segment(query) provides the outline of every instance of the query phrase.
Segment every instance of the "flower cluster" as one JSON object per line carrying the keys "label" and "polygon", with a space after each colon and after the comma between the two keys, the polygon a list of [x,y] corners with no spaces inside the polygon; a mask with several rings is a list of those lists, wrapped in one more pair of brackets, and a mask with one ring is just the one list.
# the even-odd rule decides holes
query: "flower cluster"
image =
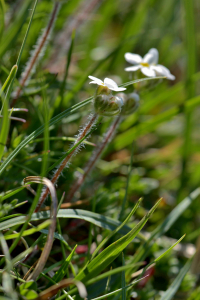
{"label": "flower cluster", "polygon": [[[112,116],[117,114],[121,112],[123,115],[127,115],[133,112],[137,109],[139,101],[139,95],[136,93],[134,93],[127,95],[123,93],[117,94],[115,97],[112,93],[112,91],[117,92],[121,92],[127,89],[123,87],[118,87],[117,83],[113,80],[109,78],[105,78],[103,81],[93,76],[88,76],[92,80],[89,84],[96,84],[98,85],[94,99],[94,108],[96,113],[100,115],[108,116]],[[146,76],[150,77],[163,76],[170,80],[174,80],[175,78],[165,66],[158,64],[159,53],[157,49],[153,48],[148,51],[148,53],[142,58],[140,55],[131,53],[126,53],[125,56],[126,61],[134,65],[133,66],[125,68],[125,71],[132,72],[140,70]]]}

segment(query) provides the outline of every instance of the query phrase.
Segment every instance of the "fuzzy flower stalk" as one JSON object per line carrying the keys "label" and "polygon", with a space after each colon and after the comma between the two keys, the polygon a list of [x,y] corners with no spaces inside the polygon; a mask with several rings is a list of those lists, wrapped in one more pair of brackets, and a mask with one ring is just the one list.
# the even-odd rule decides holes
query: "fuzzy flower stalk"
{"label": "fuzzy flower stalk", "polygon": [[[123,104],[123,100],[117,96],[113,96],[112,91],[122,91],[126,89],[118,87],[116,83],[111,79],[105,77],[104,82],[97,78],[92,76],[88,77],[94,81],[89,83],[94,83],[98,85],[93,101],[93,105],[94,113],[90,115],[88,123],[83,127],[76,139],[73,145],[74,146],[80,142],[90,131],[95,124],[99,116],[99,115],[106,116],[114,116],[121,112],[121,108]],[[74,154],[76,154],[78,149],[80,149],[82,142],[78,147],[73,150],[70,154],[65,157],[59,166],[56,170],[51,180],[54,185],[57,181],[64,168],[68,167],[70,161]],[[35,212],[38,212],[49,193],[49,189],[45,188],[42,193],[38,202],[38,205]]]}
{"label": "fuzzy flower stalk", "polygon": [[92,170],[97,162],[101,156],[103,152],[114,137],[118,127],[125,116],[129,115],[136,111],[138,107],[139,103],[139,95],[136,93],[129,94],[127,95],[123,93],[117,94],[117,96],[123,100],[123,107],[122,107],[120,115],[118,115],[112,123],[111,125],[104,136],[103,140],[98,144],[86,166],[85,166],[83,174],[80,174],[77,180],[72,186],[66,198],[65,197],[65,202],[71,202],[76,192],[80,189],[84,182],[86,178]]}
{"label": "fuzzy flower stalk", "polygon": [[43,56],[51,33],[53,29],[59,10],[61,6],[61,1],[55,1],[55,3],[48,23],[42,34],[38,39],[35,48],[31,53],[31,55],[23,73],[22,74],[20,80],[19,78],[19,83],[20,85],[14,93],[13,100],[11,104],[12,108],[21,94],[24,87],[28,84],[29,80],[34,72],[37,64]]}

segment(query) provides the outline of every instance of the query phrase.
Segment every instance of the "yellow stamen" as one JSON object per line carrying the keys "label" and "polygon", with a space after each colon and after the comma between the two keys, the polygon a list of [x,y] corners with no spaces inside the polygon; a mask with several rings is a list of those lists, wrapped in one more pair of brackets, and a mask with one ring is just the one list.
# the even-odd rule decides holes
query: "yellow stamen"
{"label": "yellow stamen", "polygon": [[139,63],[144,67],[148,67],[151,66],[147,63]]}

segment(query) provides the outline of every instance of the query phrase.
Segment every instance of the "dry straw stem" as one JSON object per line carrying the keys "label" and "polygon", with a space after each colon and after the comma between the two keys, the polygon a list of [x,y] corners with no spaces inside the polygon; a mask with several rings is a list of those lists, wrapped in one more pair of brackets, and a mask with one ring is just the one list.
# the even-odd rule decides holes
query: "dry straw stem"
{"label": "dry straw stem", "polygon": [[[76,147],[70,154],[65,157],[60,165],[55,172],[52,179],[51,180],[52,183],[55,184],[64,168],[67,167],[68,164],[73,155],[76,153],[77,149]],[[80,133],[73,146],[75,146],[81,139],[85,137],[95,123],[97,119],[98,115],[96,113],[92,115],[89,121],[85,126]],[[37,206],[35,212],[37,212],[40,210],[41,206],[45,200],[49,193],[49,189],[47,187],[42,193]]]}
{"label": "dry straw stem", "polygon": [[[87,292],[85,286],[79,281],[72,279],[68,278],[70,279],[65,279],[56,284],[42,292],[39,295],[35,300],[44,300],[49,299],[56,295],[60,289],[63,289],[67,287],[72,284],[77,286],[79,293],[80,297],[85,298],[87,297]],[[67,294],[66,297],[67,299]]]}
{"label": "dry straw stem", "polygon": [[53,28],[61,3],[61,2],[56,1],[48,24],[44,31],[42,35],[38,40],[36,48],[33,53],[26,67],[24,72],[23,72],[20,80],[19,81],[20,86],[17,89],[14,95],[14,98],[11,104],[12,108],[21,94],[22,91],[24,87],[27,83],[31,75],[34,70],[35,65],[36,65],[41,57],[43,52],[42,51],[46,45],[49,36]]}
{"label": "dry straw stem", "polygon": [[[26,123],[26,120],[21,118],[15,117],[11,117],[13,116],[9,117],[9,119],[17,121],[24,123]],[[3,118],[2,114],[1,116],[0,114],[0,118]]]}
{"label": "dry straw stem", "polygon": [[49,187],[48,188],[50,192],[52,200],[51,207],[51,214],[50,218],[52,222],[51,223],[49,227],[48,235],[46,244],[45,245],[41,255],[37,264],[34,270],[29,276],[26,281],[32,280],[36,280],[36,279],[42,271],[45,265],[50,253],[53,244],[53,240],[54,234],[56,227],[57,205],[58,202],[57,199],[56,191],[54,186],[49,179],[45,178],[42,178],[38,176],[29,176],[24,179],[24,183],[26,184],[27,182],[42,183]]}
{"label": "dry straw stem", "polygon": [[[90,201],[88,200],[80,200],[78,201],[77,201],[73,203],[65,203],[61,204],[60,208],[63,209],[69,208],[76,207],[83,205],[89,205]],[[46,211],[50,210],[50,207],[48,206],[45,207],[40,210],[42,211]]]}
{"label": "dry straw stem", "polygon": [[84,170],[84,173],[80,175],[78,179],[71,188],[66,198],[65,197],[65,202],[71,202],[75,194],[79,189],[84,182],[89,173],[91,172],[94,166],[100,157],[102,153],[110,141],[113,137],[115,133],[117,128],[119,125],[121,121],[122,117],[119,115],[112,123],[104,137],[102,142],[98,145],[97,146],[91,158],[86,166]]}
{"label": "dry straw stem", "polygon": [[[95,10],[103,1],[104,0],[91,0],[87,1],[82,1],[80,5],[70,20],[67,20],[61,33],[56,36],[54,42],[54,48],[55,50],[51,57],[51,58],[48,64],[48,69],[52,72],[58,72],[58,65],[64,66],[63,65],[63,54],[67,52],[69,49],[71,38],[73,31],[77,31],[81,26],[85,22],[91,19],[91,15]],[[60,53],[60,61],[58,57]],[[63,41],[67,41],[64,44]]]}

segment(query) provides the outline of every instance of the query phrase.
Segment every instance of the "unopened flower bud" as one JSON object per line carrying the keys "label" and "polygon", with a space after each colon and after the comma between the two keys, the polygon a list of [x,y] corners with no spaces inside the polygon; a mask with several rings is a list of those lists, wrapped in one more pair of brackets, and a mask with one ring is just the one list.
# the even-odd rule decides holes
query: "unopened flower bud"
{"label": "unopened flower bud", "polygon": [[102,95],[97,95],[94,99],[94,108],[96,113],[100,115],[107,116],[113,116],[118,114],[121,112],[121,108],[123,105],[123,101],[120,97],[116,96],[110,96],[103,94],[105,95],[100,94]]}
{"label": "unopened flower bud", "polygon": [[123,115],[127,115],[131,114],[137,109],[139,104],[139,100],[140,98],[138,94],[136,93],[127,94],[127,95],[123,93],[120,93],[116,95],[122,98],[124,104],[122,108],[121,113]]}
{"label": "unopened flower bud", "polygon": [[98,85],[97,89],[96,90],[96,96],[101,95],[111,95],[112,93],[112,91],[106,86],[102,85]]}

